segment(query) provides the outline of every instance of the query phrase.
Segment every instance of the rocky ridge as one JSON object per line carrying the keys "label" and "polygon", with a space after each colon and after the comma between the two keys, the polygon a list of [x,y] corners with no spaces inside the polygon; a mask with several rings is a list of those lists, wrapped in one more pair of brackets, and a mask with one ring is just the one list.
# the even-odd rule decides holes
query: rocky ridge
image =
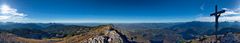
{"label": "rocky ridge", "polygon": [[97,29],[94,29],[87,33],[83,35],[73,36],[75,37],[66,38],[69,40],[65,40],[60,43],[79,43],[77,42],[84,43],[131,43],[127,40],[129,39],[124,35],[117,31],[118,30],[113,29],[112,25],[104,25],[97,27]]}
{"label": "rocky ridge", "polygon": [[114,29],[112,25],[100,25],[102,26],[97,26],[91,29],[89,32],[78,35],[73,36],[69,37],[59,38],[57,39],[61,39],[57,41],[46,39],[32,39],[20,37],[10,33],[1,32],[0,35],[0,43],[131,43],[126,36],[121,33],[118,31]]}

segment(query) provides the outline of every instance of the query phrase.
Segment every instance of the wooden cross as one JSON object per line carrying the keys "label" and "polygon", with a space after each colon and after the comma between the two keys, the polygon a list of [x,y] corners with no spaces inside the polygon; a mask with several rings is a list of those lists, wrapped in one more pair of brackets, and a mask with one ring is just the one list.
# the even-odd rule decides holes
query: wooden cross
{"label": "wooden cross", "polygon": [[218,20],[222,13],[223,13],[227,10],[223,10],[219,11],[217,9],[217,4],[215,7],[215,13],[210,14],[210,16],[215,16],[215,33],[216,43],[217,43],[218,37],[217,38],[218,25]]}

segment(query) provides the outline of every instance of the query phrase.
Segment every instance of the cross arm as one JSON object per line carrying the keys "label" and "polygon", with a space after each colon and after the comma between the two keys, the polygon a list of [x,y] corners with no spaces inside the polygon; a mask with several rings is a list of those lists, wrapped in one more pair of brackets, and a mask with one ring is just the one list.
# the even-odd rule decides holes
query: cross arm
{"label": "cross arm", "polygon": [[209,15],[211,16],[219,14],[226,12],[226,10],[222,10],[211,14]]}

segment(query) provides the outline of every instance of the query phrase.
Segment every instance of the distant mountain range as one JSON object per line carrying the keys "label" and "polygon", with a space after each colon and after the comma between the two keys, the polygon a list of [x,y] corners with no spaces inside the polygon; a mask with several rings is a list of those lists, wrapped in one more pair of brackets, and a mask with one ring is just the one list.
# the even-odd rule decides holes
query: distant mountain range
{"label": "distant mountain range", "polygon": [[[110,27],[117,31],[113,33],[115,33],[119,34],[118,37],[121,37],[121,41],[126,40],[123,42],[142,43],[168,43],[185,42],[188,40],[190,40],[198,38],[204,36],[212,36],[214,31],[214,22],[206,22],[194,21],[190,22],[172,23],[111,23],[111,25]],[[62,39],[73,37],[82,37],[87,34],[90,35],[97,35],[91,33],[93,30],[101,33],[98,34],[108,34],[106,33],[102,33],[95,29],[102,29],[102,28],[99,27],[106,27],[100,25],[107,25],[110,23],[16,23],[8,22],[6,23],[0,23],[0,32],[4,33],[11,34],[15,37],[19,37],[28,39],[41,40],[39,41],[45,40],[44,43],[46,40],[50,40],[58,42],[64,41]],[[220,35],[230,33],[228,32],[235,33],[240,33],[240,22],[220,22],[219,27],[220,27],[217,33]],[[103,36],[99,35],[101,36],[91,37],[92,38],[100,38]],[[88,40],[84,40],[87,42],[91,39],[87,38]],[[105,38],[105,36],[110,37],[109,35],[104,35]],[[110,30],[108,29],[104,29],[105,30]],[[78,39],[74,39],[72,40],[76,40]]]}

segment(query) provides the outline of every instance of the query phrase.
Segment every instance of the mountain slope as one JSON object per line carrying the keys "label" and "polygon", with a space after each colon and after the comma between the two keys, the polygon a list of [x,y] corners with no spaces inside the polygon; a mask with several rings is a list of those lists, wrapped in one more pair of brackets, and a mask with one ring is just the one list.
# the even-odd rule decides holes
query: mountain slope
{"label": "mountain slope", "polygon": [[130,43],[126,37],[127,36],[125,36],[116,30],[112,28],[112,25],[104,25],[94,28],[92,29],[94,30],[90,30],[90,32],[84,34],[71,37],[67,38],[66,38],[62,41],[57,43],[80,43],[78,42],[83,43]]}
{"label": "mountain slope", "polygon": [[5,33],[1,32],[0,35],[0,43],[51,43],[51,42],[46,40],[42,40],[30,39],[19,37],[18,37],[15,35],[9,33]]}
{"label": "mountain slope", "polygon": [[[126,36],[121,33],[118,31],[112,28],[112,25],[102,25],[100,26],[92,27],[88,32],[77,35],[67,37],[61,38],[56,38],[54,39],[58,39],[60,40],[44,39],[33,39],[21,37],[18,36],[10,33],[4,32],[0,32],[0,43],[131,43]],[[80,30],[83,31],[85,30]]]}

